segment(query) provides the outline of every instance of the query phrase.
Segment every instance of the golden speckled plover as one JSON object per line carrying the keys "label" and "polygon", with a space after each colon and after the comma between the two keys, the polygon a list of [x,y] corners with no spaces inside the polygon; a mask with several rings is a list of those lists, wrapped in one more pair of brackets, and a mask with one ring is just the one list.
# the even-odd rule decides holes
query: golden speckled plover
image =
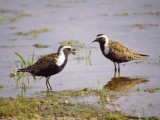
{"label": "golden speckled plover", "polygon": [[107,36],[104,34],[98,34],[96,39],[92,42],[98,42],[100,45],[101,50],[104,56],[109,59],[114,63],[115,70],[115,74],[117,71],[116,62],[118,65],[118,73],[120,73],[120,66],[119,64],[123,62],[127,62],[133,60],[142,60],[146,57],[148,57],[148,55],[141,54],[137,52],[135,52],[131,50],[125,46],[118,42],[113,40],[109,40]]}

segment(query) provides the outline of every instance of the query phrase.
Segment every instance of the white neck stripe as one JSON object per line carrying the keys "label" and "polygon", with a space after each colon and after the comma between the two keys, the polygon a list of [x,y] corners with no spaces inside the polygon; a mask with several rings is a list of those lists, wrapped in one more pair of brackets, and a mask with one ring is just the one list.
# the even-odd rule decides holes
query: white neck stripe
{"label": "white neck stripe", "polygon": [[59,67],[60,66],[63,64],[65,60],[65,56],[63,52],[61,52],[58,57],[56,63]]}

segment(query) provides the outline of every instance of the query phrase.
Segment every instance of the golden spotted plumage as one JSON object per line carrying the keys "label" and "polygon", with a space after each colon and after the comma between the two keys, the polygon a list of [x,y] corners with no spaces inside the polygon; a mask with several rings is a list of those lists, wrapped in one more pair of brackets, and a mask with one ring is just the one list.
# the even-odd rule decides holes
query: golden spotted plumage
{"label": "golden spotted plumage", "polygon": [[138,60],[142,60],[144,57],[140,54],[131,50],[120,43],[116,41],[112,40],[109,40],[109,44],[108,42],[109,48],[109,54],[116,59],[120,61],[124,61],[125,63],[125,61]]}

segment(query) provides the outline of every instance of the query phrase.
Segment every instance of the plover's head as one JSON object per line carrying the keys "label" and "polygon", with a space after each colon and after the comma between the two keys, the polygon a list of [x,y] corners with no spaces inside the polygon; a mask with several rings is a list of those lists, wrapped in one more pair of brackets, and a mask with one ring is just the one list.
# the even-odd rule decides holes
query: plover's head
{"label": "plover's head", "polygon": [[61,45],[58,49],[58,53],[62,54],[63,52],[65,55],[69,55],[72,51],[72,50],[71,46],[67,45]]}
{"label": "plover's head", "polygon": [[98,34],[96,39],[93,41],[91,42],[98,42],[104,44],[107,42],[108,42],[108,37],[104,34]]}

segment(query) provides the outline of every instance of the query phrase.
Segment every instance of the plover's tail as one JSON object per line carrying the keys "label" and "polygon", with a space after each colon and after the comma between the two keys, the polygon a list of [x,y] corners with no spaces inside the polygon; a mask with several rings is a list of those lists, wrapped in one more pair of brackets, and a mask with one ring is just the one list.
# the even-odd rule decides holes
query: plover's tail
{"label": "plover's tail", "polygon": [[141,54],[138,55],[145,57],[149,57],[149,55]]}
{"label": "plover's tail", "polygon": [[133,53],[131,57],[133,61],[134,60],[144,60],[148,59],[149,55],[142,54],[138,53]]}
{"label": "plover's tail", "polygon": [[137,60],[148,60],[149,59],[149,55],[142,54],[138,54],[136,57]]}
{"label": "plover's tail", "polygon": [[149,55],[141,54],[139,55],[143,57],[143,60],[149,60]]}

